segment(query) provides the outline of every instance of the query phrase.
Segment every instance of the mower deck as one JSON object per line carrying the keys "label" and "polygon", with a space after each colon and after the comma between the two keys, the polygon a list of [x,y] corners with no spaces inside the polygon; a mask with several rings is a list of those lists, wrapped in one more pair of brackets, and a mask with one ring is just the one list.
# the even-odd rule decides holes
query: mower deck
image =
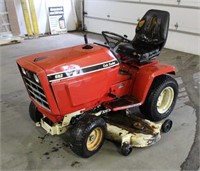
{"label": "mower deck", "polygon": [[[155,123],[145,119],[143,119],[133,114],[128,110],[120,110],[122,111],[113,112],[109,112],[101,115],[101,117],[105,120],[107,127],[107,137],[105,137],[109,140],[115,141],[121,144],[121,153],[126,156],[130,154],[132,150],[132,147],[145,147],[153,145],[161,139],[161,130],[166,133],[170,130],[172,125],[172,121],[168,119],[165,122],[161,123]],[[70,118],[66,117],[63,121],[62,123],[59,123],[51,125],[47,122],[48,120],[47,118],[43,118],[35,125],[43,127],[46,131],[52,135],[59,135],[64,133],[68,130],[67,126],[69,125],[69,121],[73,116],[77,116],[78,114],[79,113],[74,113]],[[95,116],[93,115],[99,116],[99,113],[94,113],[90,116]],[[91,135],[91,136],[93,140],[94,135]],[[89,119],[89,115],[87,115],[88,117]]]}
{"label": "mower deck", "polygon": [[116,112],[105,115],[103,117],[107,124],[107,128],[108,132],[107,137],[108,139],[116,141],[121,142],[121,145],[126,144],[128,144],[134,147],[146,147],[154,144],[160,140],[161,136],[161,130],[162,124],[157,124],[145,119],[142,119],[136,116],[131,116],[124,111]]}

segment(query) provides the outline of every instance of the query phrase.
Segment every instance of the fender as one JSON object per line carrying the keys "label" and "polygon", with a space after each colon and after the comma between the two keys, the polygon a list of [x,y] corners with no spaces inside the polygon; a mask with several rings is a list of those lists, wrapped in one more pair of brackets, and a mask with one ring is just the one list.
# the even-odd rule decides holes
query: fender
{"label": "fender", "polygon": [[175,75],[175,67],[174,67],[170,65],[160,63],[156,63],[152,65],[151,65],[140,67],[135,77],[135,80],[133,86],[132,92],[132,96],[139,100],[141,104],[143,104],[145,100],[149,90],[155,77],[157,77],[164,74],[171,74]]}

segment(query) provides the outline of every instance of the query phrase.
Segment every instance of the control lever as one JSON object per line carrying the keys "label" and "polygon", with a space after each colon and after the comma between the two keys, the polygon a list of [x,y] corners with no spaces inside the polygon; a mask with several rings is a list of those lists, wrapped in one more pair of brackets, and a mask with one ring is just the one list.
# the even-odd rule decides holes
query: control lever
{"label": "control lever", "polygon": [[87,34],[84,34],[84,39],[86,46],[88,43]]}

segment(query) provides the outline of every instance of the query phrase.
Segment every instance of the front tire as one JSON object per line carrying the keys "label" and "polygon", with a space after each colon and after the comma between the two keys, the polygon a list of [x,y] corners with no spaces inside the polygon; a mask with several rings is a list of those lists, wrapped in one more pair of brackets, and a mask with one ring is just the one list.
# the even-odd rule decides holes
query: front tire
{"label": "front tire", "polygon": [[31,100],[29,107],[29,112],[30,118],[31,118],[33,122],[36,122],[34,123],[40,122],[40,121],[43,117],[42,113],[38,111],[37,107],[36,107],[32,101]]}
{"label": "front tire", "polygon": [[73,125],[71,129],[69,129],[70,140],[70,147],[73,152],[78,155],[84,158],[86,158],[90,157],[96,153],[100,150],[104,142],[105,137],[106,133],[106,125],[105,121],[101,118],[93,115],[87,115],[74,125]]}
{"label": "front tire", "polygon": [[168,75],[164,75],[162,76],[156,77],[150,89],[144,104],[140,106],[140,109],[143,114],[149,119],[153,121],[159,121],[169,116],[171,113],[175,105],[177,99],[178,91],[178,85],[175,79]]}

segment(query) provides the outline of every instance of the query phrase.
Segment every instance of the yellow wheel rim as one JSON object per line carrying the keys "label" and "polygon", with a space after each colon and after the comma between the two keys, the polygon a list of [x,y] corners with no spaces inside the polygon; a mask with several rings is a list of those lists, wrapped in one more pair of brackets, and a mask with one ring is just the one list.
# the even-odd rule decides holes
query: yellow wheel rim
{"label": "yellow wheel rim", "polygon": [[157,109],[160,114],[164,114],[170,107],[172,104],[174,97],[174,92],[173,88],[169,87],[166,87],[160,94],[158,98],[157,105]]}
{"label": "yellow wheel rim", "polygon": [[88,137],[86,147],[87,145],[87,149],[90,151],[92,151],[98,148],[98,147],[102,141],[103,137],[103,133],[101,128],[98,127],[96,128],[92,131]]}

